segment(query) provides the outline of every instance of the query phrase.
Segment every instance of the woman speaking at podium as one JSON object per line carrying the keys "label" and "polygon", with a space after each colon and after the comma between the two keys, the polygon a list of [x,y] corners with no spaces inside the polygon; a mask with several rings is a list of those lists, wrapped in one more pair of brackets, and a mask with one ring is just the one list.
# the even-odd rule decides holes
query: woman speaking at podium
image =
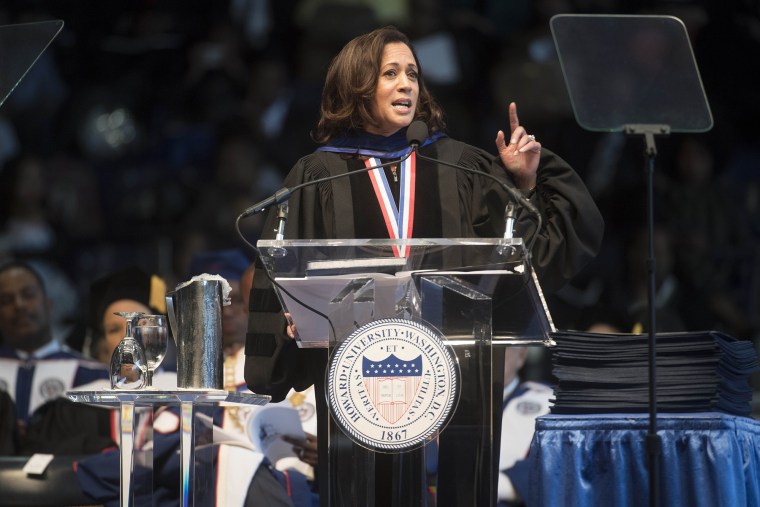
{"label": "woman speaking at podium", "polygon": [[[532,246],[532,264],[545,291],[559,288],[596,255],[601,243],[604,224],[599,211],[582,180],[568,164],[547,149],[519,123],[516,104],[509,104],[509,132],[498,131],[495,141],[498,156],[446,136],[444,113],[426,88],[420,63],[407,36],[393,27],[384,27],[349,41],[330,64],[322,92],[321,116],[312,135],[321,147],[297,161],[283,183],[289,188],[313,180],[314,184],[294,193],[289,200],[289,214],[285,229],[286,239],[503,237],[505,230],[505,208],[517,189],[542,216],[541,222],[518,203],[514,230]],[[328,420],[323,388],[328,349],[298,349],[271,286],[260,265],[254,277],[246,352],[246,380],[250,390],[281,400],[291,388],[301,390],[316,385],[320,433]],[[409,154],[408,126],[417,120],[427,126],[425,139],[412,139],[421,156]],[[377,171],[361,173],[327,181],[315,181],[393,161],[401,161]],[[277,210],[269,211],[264,239],[273,239]],[[489,178],[470,172],[467,168],[497,177]],[[400,217],[397,225],[389,222],[395,213]],[[320,448],[320,463],[327,449]]]}

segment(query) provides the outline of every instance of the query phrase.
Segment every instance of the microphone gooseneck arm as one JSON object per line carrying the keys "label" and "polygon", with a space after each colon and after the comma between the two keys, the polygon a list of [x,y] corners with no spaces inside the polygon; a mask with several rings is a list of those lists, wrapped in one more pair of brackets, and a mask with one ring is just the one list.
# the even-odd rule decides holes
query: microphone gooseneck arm
{"label": "microphone gooseneck arm", "polygon": [[[415,151],[418,158],[481,176],[490,179],[498,184],[512,199],[516,203],[527,209],[537,220],[537,229],[526,249],[529,256],[542,225],[542,216],[539,210],[517,189],[508,185],[492,174],[482,171],[426,156],[420,153],[419,148],[424,143],[428,136],[428,127],[424,122],[417,120],[411,123],[407,130],[407,141],[412,149],[399,159],[349,172],[303,182],[291,188],[283,187],[270,196],[243,211],[237,218],[236,223],[245,218],[264,211],[276,204],[283,204],[296,191],[302,188],[336,179],[390,166],[404,161]],[[287,218],[287,207],[279,209],[278,218],[277,239],[284,239],[284,223]],[[514,219],[512,215],[511,221],[506,224],[510,234]],[[504,220],[508,220],[506,214]]]}
{"label": "microphone gooseneck arm", "polygon": [[[530,244],[526,246],[527,254],[531,255],[532,248],[542,225],[542,216],[540,212],[521,191],[510,186],[489,173],[425,156],[420,153],[418,147],[428,138],[428,128],[426,124],[419,120],[415,120],[409,126],[407,130],[407,141],[412,148],[412,150],[417,152],[417,157],[429,161],[489,178],[501,186],[511,197],[513,202],[521,205],[537,218],[537,229],[531,240]],[[504,238],[508,239],[512,238],[512,228],[514,224],[514,205],[510,208],[508,203],[505,213],[505,224],[506,228]]]}
{"label": "microphone gooseneck arm", "polygon": [[451,163],[423,155],[418,152],[416,157],[437,163],[488,178],[500,185],[512,198],[515,202],[520,204],[527,209],[534,215],[540,218],[540,213],[538,210],[518,189],[511,187],[492,174],[472,168]]}
{"label": "microphone gooseneck arm", "polygon": [[[399,159],[377,165],[318,179],[306,181],[291,188],[283,187],[272,195],[248,208],[235,219],[235,227],[239,237],[254,251],[257,257],[261,258],[261,254],[257,246],[247,240],[240,229],[241,220],[250,216],[263,212],[275,204],[279,205],[277,217],[278,222],[276,232],[276,240],[284,240],[285,224],[288,217],[288,205],[286,201],[292,193],[301,188],[340,178],[362,173],[400,163],[410,157],[416,145],[412,144],[412,150]],[[291,294],[272,277],[267,268],[262,271],[269,282],[302,306],[325,319],[332,328],[332,323],[328,316],[300,300]]]}
{"label": "microphone gooseneck arm", "polygon": [[263,212],[273,205],[282,203],[288,199],[293,193],[301,188],[325,182],[344,177],[362,173],[400,163],[407,159],[412,154],[412,149],[408,153],[399,159],[369,167],[365,167],[357,170],[308,181],[299,184],[291,188],[283,187],[270,196],[244,210],[237,219],[242,219]]}
{"label": "microphone gooseneck arm", "polygon": [[518,203],[528,210],[532,214],[537,218],[537,227],[536,232],[531,239],[530,243],[525,247],[529,256],[532,250],[533,245],[542,226],[542,216],[539,210],[517,189],[511,187],[492,174],[475,169],[451,163],[423,155],[417,150],[417,157],[426,160],[467,172],[488,178],[500,185],[512,198],[514,202]]}
{"label": "microphone gooseneck arm", "polygon": [[247,208],[244,212],[240,214],[239,219],[246,218],[250,216],[264,211],[273,205],[282,203],[287,200],[292,193],[297,187],[290,189],[286,187],[283,187],[270,196]]}
{"label": "microphone gooseneck arm", "polygon": [[[270,196],[243,211],[235,220],[235,227],[239,236],[256,254],[260,259],[261,255],[256,245],[247,240],[240,229],[240,220],[264,211],[276,204],[280,205],[278,212],[278,225],[276,231],[276,239],[280,240],[284,239],[284,229],[288,214],[287,200],[295,191],[305,187],[397,164],[409,158],[414,151],[418,157],[429,161],[489,178],[501,186],[512,198],[514,202],[521,204],[537,217],[537,230],[526,249],[526,255],[530,257],[533,244],[541,228],[542,216],[535,206],[517,190],[507,185],[493,175],[485,172],[457,165],[422,155],[418,149],[426,140],[428,136],[428,127],[421,121],[413,121],[407,131],[407,140],[411,149],[400,159],[331,176],[312,180],[301,183],[291,188],[283,187]],[[317,310],[300,301],[278,284],[265,268],[263,273],[271,283],[287,294],[304,307],[327,320],[332,325],[328,317]],[[511,205],[511,217],[507,223],[509,235],[514,221],[514,205],[509,203],[504,213],[509,214]]]}

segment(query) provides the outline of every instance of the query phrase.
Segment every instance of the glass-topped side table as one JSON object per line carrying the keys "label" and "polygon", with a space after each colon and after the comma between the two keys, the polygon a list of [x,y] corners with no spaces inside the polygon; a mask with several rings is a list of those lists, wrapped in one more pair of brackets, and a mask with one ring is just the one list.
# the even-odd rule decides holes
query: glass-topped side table
{"label": "glass-topped side table", "polygon": [[69,390],[66,395],[71,401],[110,408],[120,408],[120,505],[124,507],[135,505],[134,498],[135,483],[134,479],[135,447],[136,428],[135,423],[135,408],[144,409],[152,415],[153,406],[180,405],[181,411],[180,429],[181,433],[180,459],[181,465],[181,489],[180,506],[190,506],[195,504],[194,472],[196,437],[194,418],[196,406],[216,406],[263,405],[269,402],[270,396],[222,390],[194,390],[184,389],[171,391],[144,389],[129,391],[110,390],[88,391]]}

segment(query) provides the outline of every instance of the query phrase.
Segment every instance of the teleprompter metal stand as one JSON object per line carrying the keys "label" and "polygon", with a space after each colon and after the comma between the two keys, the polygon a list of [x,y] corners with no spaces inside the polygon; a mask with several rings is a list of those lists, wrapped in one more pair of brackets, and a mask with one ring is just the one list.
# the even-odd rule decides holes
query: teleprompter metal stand
{"label": "teleprompter metal stand", "polygon": [[649,354],[649,393],[650,421],[648,435],[650,506],[658,505],[658,455],[660,443],[656,428],[656,315],[654,304],[656,282],[653,240],[653,177],[656,152],[655,135],[668,135],[672,132],[703,132],[712,128],[712,118],[685,27],[680,19],[670,16],[605,15],[556,15],[549,21],[576,119],[582,128],[593,131],[609,132],[622,131],[627,135],[644,137],[647,176],[648,276]]}

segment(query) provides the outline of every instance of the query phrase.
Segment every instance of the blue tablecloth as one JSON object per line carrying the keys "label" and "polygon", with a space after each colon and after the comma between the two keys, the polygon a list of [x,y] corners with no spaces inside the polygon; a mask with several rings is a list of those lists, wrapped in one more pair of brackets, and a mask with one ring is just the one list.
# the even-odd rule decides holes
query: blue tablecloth
{"label": "blue tablecloth", "polygon": [[[531,486],[525,498],[529,507],[544,506],[549,507],[620,506],[641,507],[649,504],[648,456],[646,452],[646,438],[649,422],[648,414],[583,415],[582,416],[550,415],[539,417],[528,459]],[[657,414],[657,432],[663,442],[659,465],[659,504],[663,507],[699,506],[712,507],[760,506],[760,421],[718,413],[692,413],[688,414]]]}

